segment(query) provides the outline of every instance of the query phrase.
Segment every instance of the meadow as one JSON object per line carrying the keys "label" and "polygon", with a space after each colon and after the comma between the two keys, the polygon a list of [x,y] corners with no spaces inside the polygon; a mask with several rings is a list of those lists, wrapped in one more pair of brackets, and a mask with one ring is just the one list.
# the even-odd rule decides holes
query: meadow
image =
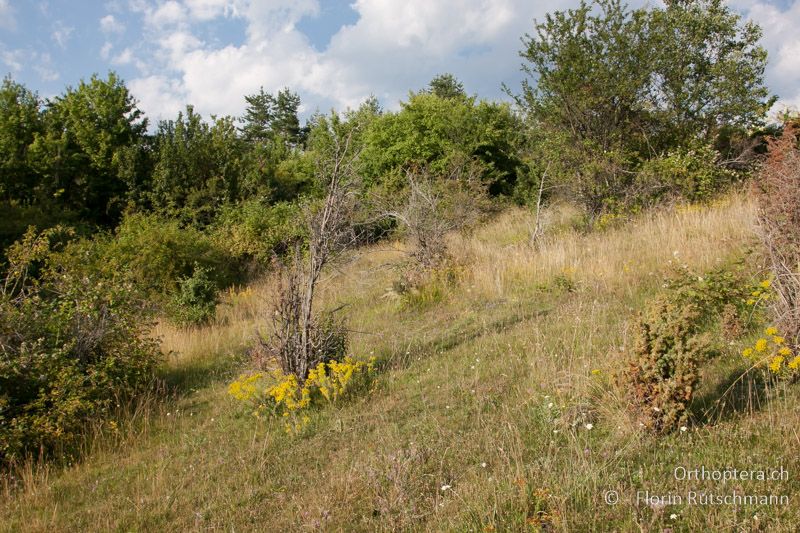
{"label": "meadow", "polygon": [[[744,258],[755,280],[763,274],[755,252],[755,205],[745,192],[732,194],[707,206],[681,205],[660,208],[624,223],[589,232],[581,226],[579,211],[566,204],[550,206],[543,214],[544,237],[532,244],[529,238],[534,219],[531,211],[512,207],[470,233],[449,236],[449,248],[459,269],[457,280],[412,299],[401,299],[391,287],[407,257],[404,242],[384,242],[349,253],[324,274],[322,307],[347,306],[351,354],[361,360],[376,356],[379,368],[367,385],[345,400],[311,411],[311,422],[297,434],[286,434],[279,419],[254,417],[227,393],[229,383],[249,367],[245,353],[257,330],[264,327],[275,280],[268,278],[227,292],[214,323],[187,330],[160,323],[154,331],[168,360],[161,370],[164,389],[128,407],[112,422],[98,423],[78,465],[27,467],[5,484],[0,505],[0,531],[110,530],[143,531],[227,530],[296,531],[791,531],[800,520],[797,504],[798,390],[782,381],[764,389],[741,354],[749,339],[736,340],[703,368],[687,426],[660,437],[644,430],[632,415],[627,387],[619,378],[628,363],[633,324],[676,265],[697,273]],[[785,469],[789,478],[773,481],[722,481],[681,479],[680,469]],[[789,505],[698,505],[686,500],[690,491],[720,494],[787,495]]]}

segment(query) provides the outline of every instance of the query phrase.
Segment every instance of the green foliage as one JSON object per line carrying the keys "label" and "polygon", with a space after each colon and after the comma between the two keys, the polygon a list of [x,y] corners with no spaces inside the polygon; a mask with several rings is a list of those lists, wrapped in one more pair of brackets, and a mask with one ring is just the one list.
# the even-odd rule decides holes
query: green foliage
{"label": "green foliage", "polygon": [[648,160],[643,163],[636,177],[636,187],[641,191],[638,196],[643,199],[650,200],[667,197],[684,198],[692,202],[709,201],[713,195],[726,188],[738,178],[738,173],[719,164],[719,154],[708,145],[702,145],[696,149],[680,148],[670,151],[665,155]]}
{"label": "green foliage", "polygon": [[[609,198],[619,202],[640,201],[652,192],[640,182],[653,186],[653,171],[668,171],[667,187],[657,186],[657,194],[665,188],[696,195],[706,195],[705,187],[714,187],[729,180],[724,171],[713,169],[720,164],[709,148],[721,133],[744,132],[759,126],[772,102],[763,81],[767,52],[759,45],[760,29],[752,23],[742,23],[741,17],[718,0],[699,0],[671,3],[665,8],[628,9],[620,0],[597,0],[590,3],[583,1],[578,8],[549,14],[525,40],[523,69],[537,82],[525,81],[518,102],[527,112],[541,142],[535,158],[549,167],[551,176],[566,187],[567,193],[584,205],[592,216],[603,211]],[[683,175],[676,171],[684,162],[693,167]],[[645,177],[639,181],[636,176],[643,171]]]}
{"label": "green foliage", "polygon": [[229,256],[242,263],[254,263],[262,268],[269,265],[273,258],[286,252],[292,243],[304,240],[306,230],[302,223],[301,208],[297,203],[280,203],[272,205],[256,200],[248,200],[238,204],[224,205],[213,227],[213,237],[218,246],[226,251]]}
{"label": "green foliage", "polygon": [[150,382],[159,354],[157,343],[149,337],[150,325],[143,304],[135,298],[131,285],[120,281],[91,279],[61,263],[54,247],[71,233],[56,228],[38,234],[32,229],[8,251],[9,268],[0,297],[0,347],[4,355],[0,363],[0,464],[41,453],[66,452],[78,441],[82,431],[90,421],[108,416],[119,401],[140,391]]}
{"label": "green foliage", "polygon": [[466,93],[464,90],[463,84],[451,74],[447,73],[438,75],[431,80],[428,87],[428,92],[440,98],[450,99],[453,98],[462,98],[466,97]]}
{"label": "green foliage", "polygon": [[37,175],[28,163],[28,151],[36,136],[42,133],[43,125],[40,114],[41,102],[39,96],[6,76],[0,88],[0,198],[8,202],[15,201],[30,205],[36,195]]}
{"label": "green foliage", "polygon": [[517,157],[517,149],[520,142],[518,122],[507,105],[482,101],[476,103],[473,98],[441,98],[437,95],[423,92],[411,95],[408,102],[403,103],[401,112],[383,114],[371,123],[366,135],[363,155],[365,179],[368,185],[382,185],[390,190],[402,186],[402,171],[411,165],[428,166],[434,173],[442,174],[457,160],[474,159],[482,163],[482,179],[492,194],[510,194],[521,164]]}
{"label": "green foliage", "polygon": [[186,326],[195,326],[205,324],[214,318],[218,301],[218,288],[209,276],[209,270],[196,263],[192,275],[178,280],[178,291],[172,299],[171,312],[172,317],[178,324]]}
{"label": "green foliage", "polygon": [[246,139],[251,142],[280,144],[290,146],[297,146],[303,141],[306,132],[301,128],[297,114],[300,104],[300,97],[286,88],[278,92],[275,96],[264,92],[263,87],[256,94],[245,96],[247,107],[242,121],[244,125],[242,129]]}
{"label": "green foliage", "polygon": [[81,81],[77,89],[69,88],[65,94],[47,102],[43,115],[43,133],[38,134],[28,150],[28,159],[33,170],[42,177],[39,194],[56,199],[66,208],[79,211],[86,220],[105,225],[115,224],[123,209],[127,197],[126,185],[120,175],[122,152],[128,147],[137,143],[147,129],[147,122],[121,79],[112,72],[105,81],[94,75],[88,83]]}
{"label": "green foliage", "polygon": [[202,267],[216,286],[226,287],[238,279],[237,265],[228,256],[225,250],[206,234],[192,227],[182,227],[178,221],[155,215],[134,214],[125,217],[112,238],[98,239],[93,243],[83,243],[83,247],[94,248],[84,252],[93,259],[95,266],[109,278],[115,273],[134,283],[136,287],[157,299],[174,294],[178,288],[178,280],[191,276],[195,270],[195,265]]}
{"label": "green foliage", "polygon": [[224,203],[238,200],[240,196],[240,184],[243,173],[244,145],[239,138],[232,119],[227,117],[218,119],[211,125],[203,121],[201,116],[189,105],[185,115],[181,112],[176,121],[161,121],[155,140],[156,161],[152,179],[151,203],[157,209],[167,214],[201,227],[210,224],[218,208]]}

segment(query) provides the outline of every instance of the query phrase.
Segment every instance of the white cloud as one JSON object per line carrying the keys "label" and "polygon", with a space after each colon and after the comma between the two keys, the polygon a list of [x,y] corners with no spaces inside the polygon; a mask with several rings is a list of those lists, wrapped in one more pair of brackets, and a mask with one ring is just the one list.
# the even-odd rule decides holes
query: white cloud
{"label": "white cloud", "polygon": [[58,21],[53,24],[53,31],[51,35],[52,39],[64,50],[74,30],[74,27],[66,26],[62,21]]}
{"label": "white cloud", "polygon": [[220,16],[230,17],[235,16],[239,16],[239,2],[232,0],[185,0],[185,4],[189,12],[191,17],[197,20],[204,21],[212,20]]}
{"label": "white cloud", "polygon": [[16,29],[16,21],[14,13],[14,10],[10,4],[9,0],[0,0],[0,28],[10,30]]}
{"label": "white cloud", "polygon": [[52,82],[57,80],[60,78],[60,74],[52,68],[49,54],[40,54],[39,60],[35,62],[34,70],[44,82]]}
{"label": "white cloud", "polygon": [[108,60],[110,56],[113,47],[112,43],[108,42],[105,42],[102,47],[100,51],[100,57],[105,60]]}
{"label": "white cloud", "polygon": [[20,50],[4,50],[0,50],[0,59],[7,68],[14,72],[19,72],[22,68],[22,63],[24,60],[24,51]]}
{"label": "white cloud", "polygon": [[129,48],[125,48],[122,52],[114,57],[111,61],[112,64],[117,65],[127,65],[133,63],[135,60],[132,50]]}
{"label": "white cloud", "polygon": [[157,9],[151,10],[147,13],[147,18],[148,24],[152,25],[158,28],[174,25],[187,22],[188,14],[185,7],[177,1],[170,0],[165,3],[161,4]]}
{"label": "white cloud", "polygon": [[[552,0],[546,3],[518,0],[355,0],[351,6],[358,16],[357,22],[339,29],[325,50],[317,51],[297,26],[302,18],[320,14],[321,0],[128,0],[132,9],[143,14],[148,42],[155,43],[154,65],[138,64],[143,76],[130,85],[153,118],[171,118],[186,103],[194,104],[201,114],[240,114],[244,107],[243,95],[255,93],[262,86],[273,92],[287,86],[299,92],[305,103],[320,109],[354,107],[371,94],[377,95],[388,108],[395,108],[409,91],[422,88],[434,75],[449,71],[461,79],[468,91],[489,97],[501,97],[501,82],[518,88],[521,36],[533,30],[533,18],[542,19],[546,13],[575,6],[578,0]],[[800,102],[800,40],[793,30],[800,26],[800,0],[783,10],[763,1],[731,0],[733,6],[761,24],[765,31],[765,44],[772,53],[767,82],[786,99]],[[196,37],[203,34],[194,26],[222,17],[241,18],[246,26],[246,41],[240,45],[207,43]],[[632,0],[631,6],[643,5],[649,0]]]}
{"label": "white cloud", "polygon": [[102,32],[106,34],[119,34],[124,33],[125,29],[125,25],[123,23],[116,19],[114,15],[109,14],[105,16],[100,19],[100,27]]}
{"label": "white cloud", "polygon": [[[324,51],[316,51],[307,38],[296,26],[302,18],[319,14],[320,2],[313,0],[185,0],[183,5],[171,0],[156,6],[137,0],[133,0],[138,11],[144,14],[147,27],[155,36],[163,71],[174,73],[170,85],[180,87],[181,94],[203,114],[240,114],[244,106],[243,96],[258,91],[259,86],[274,92],[287,86],[300,93],[304,101],[322,107],[355,107],[371,94],[375,94],[391,108],[407,96],[407,90],[421,88],[437,73],[449,71],[463,79],[468,90],[496,96],[504,76],[515,76],[519,66],[519,37],[531,28],[532,19],[568,0],[555,0],[546,7],[536,6],[526,0],[408,0],[402,4],[391,0],[358,0],[351,6],[360,17],[355,24],[341,28]],[[212,48],[195,37],[186,23],[187,14],[198,21],[223,16],[241,16],[246,24],[246,43]],[[153,77],[144,76],[149,82],[139,84],[149,92],[140,96],[143,106],[151,115],[160,115],[154,110],[170,108],[150,100],[158,97]],[[173,31],[165,30],[168,23],[173,25]]]}
{"label": "white cloud", "polygon": [[732,5],[745,13],[746,17],[758,23],[764,31],[763,43],[770,53],[766,77],[769,87],[781,98],[772,111],[776,111],[789,107],[800,109],[800,36],[796,30],[800,25],[800,0],[795,0],[784,8],[762,1],[734,0]]}
{"label": "white cloud", "polygon": [[174,119],[185,106],[187,102],[185,91],[179,82],[161,75],[155,75],[147,77],[135,79],[128,83],[131,92],[139,102],[139,108],[145,111],[151,119]]}

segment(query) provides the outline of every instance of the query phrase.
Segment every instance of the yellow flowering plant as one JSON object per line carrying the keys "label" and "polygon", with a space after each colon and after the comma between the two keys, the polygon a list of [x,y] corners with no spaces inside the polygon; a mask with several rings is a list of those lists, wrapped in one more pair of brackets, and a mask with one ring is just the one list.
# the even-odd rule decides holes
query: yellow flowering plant
{"label": "yellow flowering plant", "polygon": [[353,390],[359,378],[365,377],[373,372],[376,358],[372,357],[367,361],[358,361],[347,355],[342,361],[331,360],[326,363],[322,362],[310,370],[306,379],[301,382],[294,374],[285,374],[279,369],[268,372],[259,372],[248,375],[243,375],[229,385],[228,392],[234,398],[250,407],[254,416],[259,417],[268,414],[282,418],[286,432],[292,434],[299,433],[310,421],[309,410],[312,406],[337,402]]}
{"label": "yellow flowering plant", "polygon": [[751,288],[747,299],[745,303],[749,307],[754,309],[767,302],[772,298],[772,280],[768,278],[761,281]]}
{"label": "yellow flowering plant", "polygon": [[785,338],[780,336],[777,328],[770,326],[763,331],[764,335],[756,340],[754,344],[745,348],[741,353],[745,358],[752,361],[754,367],[765,367],[773,374],[782,377],[794,377],[800,368],[800,355],[795,353],[786,344]]}

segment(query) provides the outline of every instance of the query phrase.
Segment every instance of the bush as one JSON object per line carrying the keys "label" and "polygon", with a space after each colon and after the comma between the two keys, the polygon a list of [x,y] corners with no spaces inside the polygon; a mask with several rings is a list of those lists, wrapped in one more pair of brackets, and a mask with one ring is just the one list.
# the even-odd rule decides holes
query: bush
{"label": "bush", "polygon": [[85,245],[100,247],[93,254],[100,263],[97,268],[109,278],[123,273],[126,278],[155,299],[168,298],[178,292],[180,280],[193,276],[197,265],[205,269],[207,277],[218,287],[226,287],[239,279],[241,273],[236,262],[231,260],[226,251],[207,235],[193,227],[182,227],[178,221],[154,215],[135,214],[126,216],[118,228],[114,237],[99,241],[95,244],[89,243]]}
{"label": "bush", "polygon": [[761,239],[767,251],[774,277],[772,289],[775,295],[772,307],[775,324],[785,335],[793,346],[800,349],[800,150],[797,145],[797,138],[794,126],[788,125],[780,138],[770,140],[768,158],[760,173],[755,187],[759,208],[758,216]]}
{"label": "bush", "polygon": [[645,161],[637,174],[636,187],[639,191],[640,201],[649,202],[665,198],[679,198],[694,202],[706,201],[725,189],[739,177],[737,173],[720,165],[719,155],[710,145],[702,145],[693,149],[678,148],[665,155]]}
{"label": "bush", "polygon": [[242,263],[255,263],[255,266],[262,268],[270,263],[274,256],[284,254],[293,242],[305,239],[305,229],[302,224],[302,218],[299,204],[282,203],[268,205],[258,200],[249,200],[236,205],[228,205],[223,208],[214,225],[213,234],[215,242],[233,258]]}
{"label": "bush", "polygon": [[189,326],[205,324],[214,318],[218,301],[218,289],[215,283],[209,278],[209,270],[195,263],[194,273],[190,276],[179,279],[179,288],[172,300],[171,307],[172,318],[180,325]]}
{"label": "bush", "polygon": [[67,453],[75,445],[88,422],[106,416],[119,401],[140,391],[149,384],[160,355],[157,343],[148,336],[150,324],[141,301],[136,298],[131,283],[90,278],[58,261],[62,256],[54,252],[54,246],[65,234],[60,227],[38,233],[32,229],[8,250],[9,269],[0,296],[0,389],[0,463],[9,463],[33,454]]}
{"label": "bush", "polygon": [[688,422],[688,409],[698,382],[700,365],[719,351],[712,343],[710,332],[722,326],[720,316],[724,312],[740,317],[746,315],[748,288],[735,272],[719,269],[702,276],[695,275],[684,269],[665,283],[665,291],[651,306],[637,324],[634,354],[622,379],[630,390],[637,417],[645,427],[657,433],[666,433]]}
{"label": "bush", "polygon": [[688,406],[691,402],[698,379],[698,366],[711,353],[707,341],[697,336],[696,323],[701,314],[697,306],[678,306],[674,302],[661,302],[655,305],[637,326],[635,351],[626,376],[631,386],[632,396],[638,408],[638,415],[645,427],[659,433],[672,430],[686,422]]}

